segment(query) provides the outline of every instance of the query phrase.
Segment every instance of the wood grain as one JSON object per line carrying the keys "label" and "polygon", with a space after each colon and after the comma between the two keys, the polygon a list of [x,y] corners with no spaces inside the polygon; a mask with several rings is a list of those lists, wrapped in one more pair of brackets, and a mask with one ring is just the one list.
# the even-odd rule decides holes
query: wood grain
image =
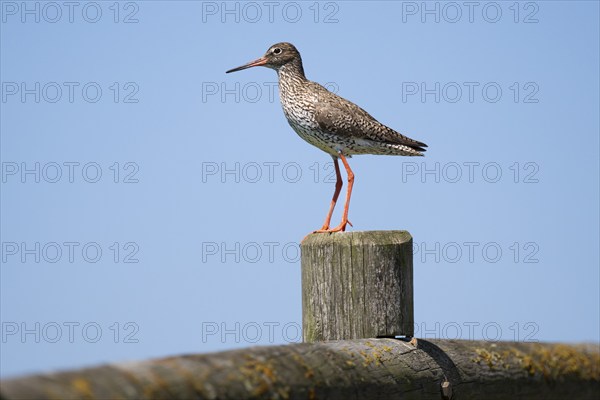
{"label": "wood grain", "polygon": [[407,231],[370,231],[328,234],[312,234],[305,238],[301,244],[303,324],[303,338],[305,342],[400,336],[412,336],[414,331],[413,296],[413,273],[412,236]]}

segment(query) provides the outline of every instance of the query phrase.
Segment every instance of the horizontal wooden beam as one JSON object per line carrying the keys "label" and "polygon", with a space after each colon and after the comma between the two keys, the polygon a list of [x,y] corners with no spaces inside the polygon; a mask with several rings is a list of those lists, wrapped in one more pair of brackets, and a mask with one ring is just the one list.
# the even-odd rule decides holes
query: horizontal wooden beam
{"label": "horizontal wooden beam", "polygon": [[4,400],[17,399],[307,399],[508,399],[558,399],[562,398],[595,399],[600,391],[600,353],[598,345],[577,345],[501,342],[436,340],[363,339],[348,341],[338,341],[252,348],[202,355],[186,355],[155,360],[109,365],[67,372],[29,376],[0,381],[0,398]]}

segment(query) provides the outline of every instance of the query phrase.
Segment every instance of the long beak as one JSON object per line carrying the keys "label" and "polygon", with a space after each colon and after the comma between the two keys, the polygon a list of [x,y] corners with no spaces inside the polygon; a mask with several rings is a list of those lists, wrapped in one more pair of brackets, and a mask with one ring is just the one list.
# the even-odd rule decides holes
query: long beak
{"label": "long beak", "polygon": [[258,59],[250,62],[244,65],[226,71],[226,73],[229,73],[238,71],[257,66],[261,66],[266,65],[268,61],[266,57],[262,57]]}

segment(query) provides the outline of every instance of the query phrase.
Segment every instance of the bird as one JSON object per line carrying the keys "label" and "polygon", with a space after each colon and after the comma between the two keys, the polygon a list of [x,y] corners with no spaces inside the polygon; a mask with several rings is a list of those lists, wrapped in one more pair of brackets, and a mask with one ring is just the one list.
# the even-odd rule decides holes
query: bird
{"label": "bird", "polygon": [[[345,231],[348,224],[353,226],[347,217],[354,183],[354,174],[347,159],[355,155],[369,154],[380,155],[423,156],[427,146],[425,143],[410,138],[381,123],[360,107],[330,91],[321,85],[306,78],[300,53],[292,43],[282,42],[271,45],[262,57],[225,72],[230,73],[258,66],[274,69],[278,75],[278,89],[283,112],[289,124],[302,139],[330,155],[333,159],[336,175],[335,189],[326,218],[321,228],[313,233],[329,233]],[[330,227],[333,212],[343,185],[338,159],[342,161],[347,174],[347,192],[341,222],[335,227]]]}

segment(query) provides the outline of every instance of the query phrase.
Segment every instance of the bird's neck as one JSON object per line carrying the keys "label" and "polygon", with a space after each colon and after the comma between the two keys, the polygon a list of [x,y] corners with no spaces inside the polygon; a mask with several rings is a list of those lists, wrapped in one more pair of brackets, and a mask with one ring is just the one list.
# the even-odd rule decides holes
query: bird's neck
{"label": "bird's neck", "polygon": [[288,80],[305,81],[306,79],[304,72],[303,67],[301,60],[296,60],[286,64],[282,66],[277,70],[278,76],[280,80]]}

